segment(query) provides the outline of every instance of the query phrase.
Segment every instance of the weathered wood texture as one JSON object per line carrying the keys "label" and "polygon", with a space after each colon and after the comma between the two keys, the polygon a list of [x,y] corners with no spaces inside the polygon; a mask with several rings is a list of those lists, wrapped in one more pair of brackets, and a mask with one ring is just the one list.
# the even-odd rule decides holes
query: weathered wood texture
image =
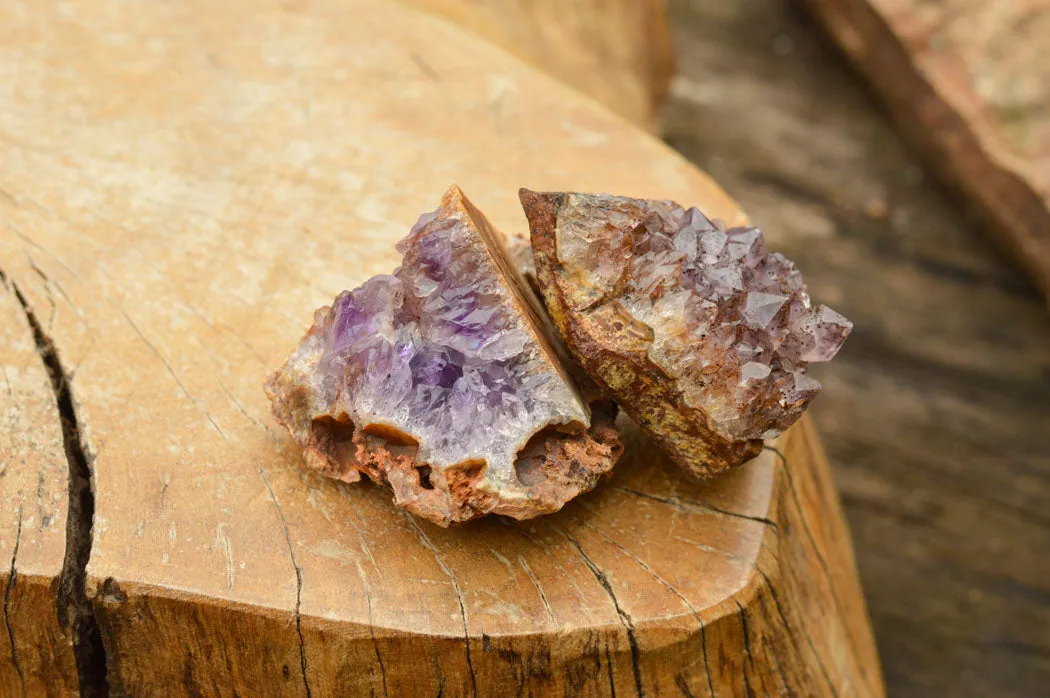
{"label": "weathered wood texture", "polygon": [[[27,589],[40,520],[35,518],[39,472],[55,474],[39,498],[52,502],[81,454],[92,469],[95,499],[74,522],[73,552],[91,554],[84,591],[105,646],[106,678],[87,670],[82,688],[140,695],[507,694],[509,686],[579,695],[665,694],[882,695],[881,680],[842,519],[820,450],[805,423],[782,440],[787,466],[771,451],[714,485],[688,483],[636,437],[614,479],[552,517],[519,524],[495,520],[443,531],[392,508],[389,493],[372,486],[339,484],[301,470],[295,448],[271,421],[260,384],[296,342],[315,306],[397,261],[393,244],[455,179],[500,228],[524,229],[516,187],[590,189],[679,198],[735,221],[743,214],[710,179],[645,134],[463,31],[399,4],[368,1],[142,4],[134,9],[102,0],[46,8],[27,1],[0,5],[0,267],[5,273],[3,366],[12,386],[3,404],[27,411],[3,434],[6,500],[23,502],[21,517],[0,531],[0,545],[14,557],[14,592]],[[33,640],[23,628],[49,629],[62,545],[39,573],[49,594],[27,618],[16,603],[5,607],[23,678],[66,692],[77,684],[63,644]],[[54,403],[60,391],[34,359],[27,310],[39,319],[75,425],[77,448],[65,458]],[[32,653],[55,647],[56,662],[38,662]]]}
{"label": "weathered wood texture", "polygon": [[980,207],[989,223],[986,229],[1003,244],[1050,300],[1050,0],[946,0],[938,3],[921,0],[806,0],[807,4],[883,98],[912,141],[929,154],[940,173]]}
{"label": "weathered wood texture", "polygon": [[438,14],[481,35],[524,60],[597,100],[616,113],[648,130],[655,130],[674,68],[674,53],[664,0],[406,0],[412,4]]}
{"label": "weathered wood texture", "polygon": [[935,696],[1004,698],[1042,695],[1050,681],[1050,560],[1044,554],[1050,520],[1050,322],[1039,297],[941,190],[903,145],[864,88],[795,2],[683,0],[670,5],[682,72],[673,84],[668,106],[668,141],[726,185],[779,249],[798,262],[814,295],[851,317],[857,328],[834,363],[812,369],[827,388],[810,410],[828,449],[850,524],[890,695],[920,698]]}

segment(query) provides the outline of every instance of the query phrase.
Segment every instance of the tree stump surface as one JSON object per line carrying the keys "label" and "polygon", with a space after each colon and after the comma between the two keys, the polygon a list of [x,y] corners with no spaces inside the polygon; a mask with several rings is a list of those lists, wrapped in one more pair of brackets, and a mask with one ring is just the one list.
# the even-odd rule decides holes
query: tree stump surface
{"label": "tree stump surface", "polygon": [[[0,637],[0,693],[152,695],[505,695],[511,690],[574,695],[882,695],[881,678],[844,521],[816,436],[805,420],[759,458],[713,484],[690,483],[625,424],[629,451],[611,479],[555,515],[525,522],[490,520],[444,530],[397,511],[381,488],[332,482],[299,468],[297,448],[273,423],[260,385],[304,332],[314,307],[398,262],[393,245],[454,180],[505,233],[525,228],[516,188],[597,190],[678,199],[736,223],[744,214],[711,180],[655,140],[491,46],[425,13],[379,1],[147,4],[130,13],[117,3],[94,1],[44,9],[24,0],[0,8],[0,71],[5,96],[0,115],[0,337],[3,341],[0,452],[0,558],[7,643]],[[90,487],[76,475],[90,468]]]}
{"label": "tree stump surface", "polygon": [[1015,2],[956,0],[929,3],[922,0],[807,0],[808,6],[881,95],[900,124],[930,156],[942,175],[979,206],[990,223],[988,227],[1050,300],[1050,118],[1050,0],[1019,0]]}
{"label": "tree stump surface", "polygon": [[407,0],[412,4],[440,15],[483,36],[522,59],[595,99],[614,112],[648,130],[657,129],[661,109],[674,71],[674,49],[664,0],[484,0]]}

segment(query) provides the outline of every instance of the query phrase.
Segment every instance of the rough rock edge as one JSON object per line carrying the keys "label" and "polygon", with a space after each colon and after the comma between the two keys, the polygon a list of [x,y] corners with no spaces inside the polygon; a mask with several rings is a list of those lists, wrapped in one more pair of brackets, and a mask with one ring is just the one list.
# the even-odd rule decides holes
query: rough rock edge
{"label": "rough rock edge", "polygon": [[526,235],[515,233],[508,236],[506,245],[508,257],[527,287],[527,296],[536,308],[536,313],[546,334],[551,337],[557,359],[565,368],[567,374],[571,377],[584,400],[593,407],[597,403],[606,403],[615,404],[607,395],[607,391],[598,385],[587,373],[570,351],[559,330],[553,323],[537,277],[534,259],[530,241]]}
{"label": "rough rock edge", "polygon": [[519,453],[514,467],[520,482],[529,489],[529,497],[520,499],[507,499],[474,487],[486,467],[483,461],[470,461],[447,467],[442,473],[417,460],[417,445],[391,434],[385,436],[358,429],[349,421],[323,417],[312,420],[307,437],[301,441],[306,465],[326,476],[346,482],[358,482],[362,473],[375,483],[389,487],[394,492],[394,504],[444,527],[489,514],[499,514],[521,520],[555,512],[574,497],[593,488],[602,476],[610,472],[624,449],[614,424],[617,410],[611,403],[597,403],[592,406],[592,426],[585,431],[573,434],[550,428],[536,434]]}
{"label": "rough rock edge", "polygon": [[530,225],[532,249],[537,281],[548,313],[574,357],[593,381],[657,442],[674,462],[687,472],[699,478],[712,478],[757,456],[763,446],[760,440],[730,441],[714,432],[704,411],[684,404],[675,378],[653,362],[621,333],[584,313],[572,313],[560,285],[559,264],[556,253],[556,228],[558,211],[565,202],[568,193],[538,193],[523,188],[518,193]]}
{"label": "rough rock edge", "polygon": [[[306,374],[313,370],[317,361],[288,361],[265,382],[275,420],[286,427],[301,447],[306,465],[326,476],[347,482],[359,482],[361,473],[393,490],[395,504],[418,516],[444,526],[493,513],[524,520],[556,511],[575,496],[594,488],[600,477],[610,471],[624,450],[614,423],[618,410],[572,358],[551,321],[533,281],[522,267],[523,252],[490,224],[454,184],[442,199],[442,209],[456,210],[472,223],[512,293],[511,301],[532,326],[541,352],[548,356],[553,367],[591,413],[591,427],[575,422],[563,425],[550,424],[532,436],[520,450],[513,466],[524,489],[507,495],[478,488],[486,465],[484,460],[464,462],[437,469],[417,460],[418,445],[411,437],[392,428],[373,425],[357,428],[347,415],[317,411]],[[315,356],[320,351],[321,329],[331,308],[326,306],[315,311],[314,321],[293,356],[299,355],[304,342],[312,341]]]}

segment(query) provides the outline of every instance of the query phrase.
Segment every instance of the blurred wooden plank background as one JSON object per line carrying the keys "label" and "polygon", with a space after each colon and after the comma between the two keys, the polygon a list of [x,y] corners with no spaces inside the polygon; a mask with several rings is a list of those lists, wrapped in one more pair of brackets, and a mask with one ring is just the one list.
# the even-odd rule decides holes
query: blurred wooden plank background
{"label": "blurred wooden plank background", "polygon": [[845,501],[890,696],[1042,696],[1050,682],[1050,562],[1044,553],[1050,533],[1050,328],[1040,294],[991,245],[958,196],[942,190],[925,172],[915,152],[901,142],[881,106],[797,2],[761,0],[671,0],[671,17],[680,56],[667,111],[666,140],[717,178],[767,232],[773,244],[799,263],[815,295],[840,309],[857,324],[839,359],[815,372],[827,388],[812,409]]}
{"label": "blurred wooden plank background", "polygon": [[985,228],[1028,273],[1050,301],[1050,0],[806,0],[814,13],[883,98],[900,127],[927,156],[945,180],[953,184],[981,210],[989,225]]}

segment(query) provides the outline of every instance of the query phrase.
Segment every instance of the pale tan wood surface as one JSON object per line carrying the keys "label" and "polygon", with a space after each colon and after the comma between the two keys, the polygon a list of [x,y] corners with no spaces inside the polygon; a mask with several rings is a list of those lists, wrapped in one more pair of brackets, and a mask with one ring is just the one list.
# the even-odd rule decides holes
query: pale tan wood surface
{"label": "pale tan wood surface", "polygon": [[[785,470],[772,451],[712,486],[689,483],[636,437],[614,479],[553,517],[518,524],[494,520],[443,531],[393,508],[386,490],[334,483],[299,469],[296,449],[271,421],[261,385],[306,328],[313,308],[397,261],[392,242],[456,180],[499,228],[524,229],[516,187],[595,190],[679,199],[735,221],[744,215],[716,185],[662,145],[495,48],[423,13],[378,1],[144,5],[129,13],[121,3],[97,1],[43,10],[26,1],[0,7],[0,191],[0,268],[45,325],[69,384],[83,449],[94,472],[95,505],[86,590],[105,645],[109,688],[134,695],[506,694],[508,687],[559,694],[629,693],[882,695],[878,666],[842,520],[821,457],[804,427],[782,445],[792,466]],[[23,310],[7,297],[2,321],[20,347],[32,341]],[[14,440],[3,454],[31,482],[44,465]],[[63,665],[44,664],[36,678],[59,691],[77,683]],[[46,407],[50,388],[40,367],[31,394]],[[59,434],[54,415],[42,414],[31,422]],[[0,541],[10,551],[18,528],[6,527]]]}
{"label": "pale tan wood surface", "polygon": [[942,176],[975,203],[989,223],[986,229],[1030,276],[1042,293],[1050,300],[1050,40],[1050,0],[948,0],[933,3],[922,0],[806,0],[809,7],[888,104],[897,121],[930,158]]}
{"label": "pale tan wood surface", "polygon": [[595,99],[617,114],[649,130],[655,129],[674,69],[674,49],[664,0],[405,0],[411,4],[435,13],[486,38],[533,65]]}

